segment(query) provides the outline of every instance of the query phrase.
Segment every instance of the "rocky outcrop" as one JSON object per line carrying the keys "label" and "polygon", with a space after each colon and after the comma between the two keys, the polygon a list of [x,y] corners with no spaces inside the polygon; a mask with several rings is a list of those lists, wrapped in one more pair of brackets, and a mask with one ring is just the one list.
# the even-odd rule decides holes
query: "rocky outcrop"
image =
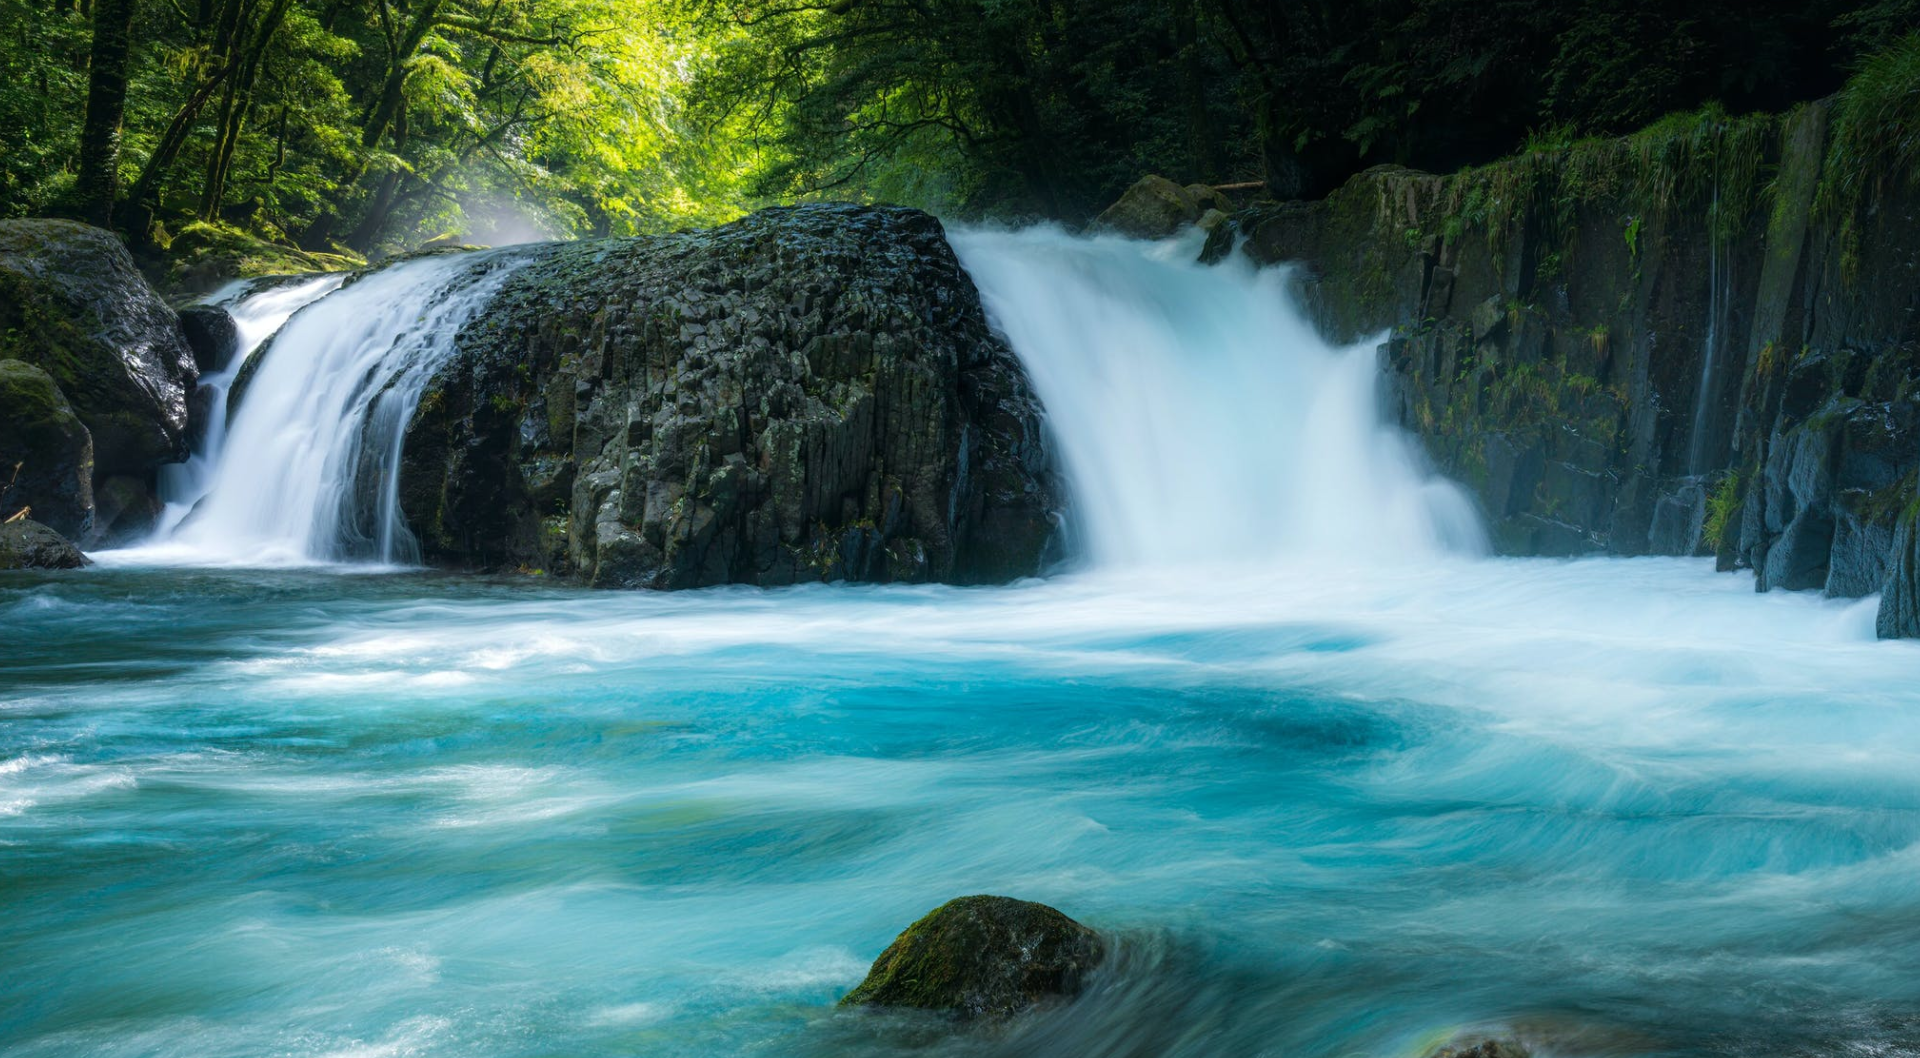
{"label": "rocky outcrop", "polygon": [[1881,638],[1920,638],[1920,503],[1915,503],[1902,513],[1895,536],[1889,563],[1890,569],[1877,619],[1877,632]]}
{"label": "rocky outcrop", "polygon": [[106,231],[71,222],[48,220],[0,220],[0,357],[35,365],[51,377],[91,436],[95,498],[109,480],[117,493],[145,495],[96,513],[88,540],[112,539],[138,529],[115,518],[120,511],[151,510],[151,482],[156,466],[186,457],[187,397],[198,372],[175,313],[152,291],[116,238]]}
{"label": "rocky outcrop", "polygon": [[155,284],[171,296],[195,297],[209,294],[233,280],[342,271],[366,266],[360,258],[309,252],[265,240],[222,224],[195,221],[167,239],[165,251],[148,262],[148,271]]}
{"label": "rocky outcrop", "polygon": [[19,360],[0,360],[0,520],[26,507],[38,521],[67,536],[82,537],[92,529],[94,511],[92,480],[92,438],[51,376],[39,368]]}
{"label": "rocky outcrop", "polygon": [[1241,212],[1208,243],[1211,258],[1242,248],[1261,263],[1295,261],[1302,300],[1327,334],[1346,342],[1382,334],[1394,416],[1421,437],[1438,468],[1475,489],[1503,553],[1717,554],[1722,568],[1753,569],[1758,589],[1819,589],[1840,597],[1883,591],[1894,571],[1896,516],[1913,499],[1920,460],[1920,194],[1903,172],[1864,179],[1826,104],[1778,117],[1678,116],[1631,138],[1575,144],[1444,177],[1387,167],[1363,174],[1324,202],[1273,204]]}
{"label": "rocky outcrop", "polygon": [[950,1013],[965,1018],[1003,1018],[1018,1014],[1045,1000],[1075,996],[1106,953],[1100,935],[1047,905],[983,894],[949,901],[910,926],[877,958],[865,980],[841,1000],[841,1004],[923,1009]]}
{"label": "rocky outcrop", "polygon": [[765,211],[714,231],[538,247],[458,337],[459,351],[434,378],[408,428],[399,499],[429,561],[477,568],[528,567],[569,574],[596,585],[677,588],[729,583],[776,585],[811,580],[994,582],[1038,572],[1053,534],[1054,482],[1042,448],[1038,405],[1011,350],[990,332],[975,291],[930,215],[903,209],[813,206]]}
{"label": "rocky outcrop", "polygon": [[1212,187],[1202,184],[1182,186],[1164,177],[1150,174],[1136,182],[1119,199],[1092,222],[1090,230],[1152,240],[1168,238],[1194,224],[1210,231],[1225,221],[1233,207],[1227,197]]}
{"label": "rocky outcrop", "polygon": [[238,349],[239,336],[236,322],[228,310],[219,305],[197,304],[181,308],[178,313],[183,335],[192,353],[199,374],[206,374],[222,370]]}
{"label": "rocky outcrop", "polygon": [[77,569],[90,563],[73,543],[49,527],[33,520],[22,518],[0,525],[0,570],[50,569],[54,570]]}

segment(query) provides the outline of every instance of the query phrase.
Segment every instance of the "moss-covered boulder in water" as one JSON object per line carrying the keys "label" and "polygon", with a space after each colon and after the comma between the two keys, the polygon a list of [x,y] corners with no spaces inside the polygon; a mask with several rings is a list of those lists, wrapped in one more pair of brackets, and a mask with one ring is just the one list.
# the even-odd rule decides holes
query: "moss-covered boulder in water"
{"label": "moss-covered boulder in water", "polygon": [[19,360],[0,360],[0,518],[11,517],[19,508],[31,508],[33,517],[65,535],[80,537],[90,530],[93,518],[92,471],[93,453],[90,435],[51,376],[39,368]]}
{"label": "moss-covered boulder in water", "polygon": [[1430,1058],[1531,1058],[1531,1051],[1516,1039],[1486,1038],[1477,1040],[1455,1041],[1430,1053]]}
{"label": "moss-covered boulder in water", "polygon": [[1165,239],[1206,218],[1209,231],[1217,222],[1225,220],[1233,205],[1220,192],[1208,186],[1197,184],[1184,187],[1165,177],[1150,175],[1140,179],[1090,225],[1094,231],[1115,233],[1142,239]]}
{"label": "moss-covered boulder in water", "polygon": [[1042,445],[1039,405],[1011,348],[990,330],[977,293],[931,215],[898,208],[812,206],[767,210],[713,231],[634,239],[593,240],[510,251],[524,262],[458,335],[458,351],[436,372],[407,429],[399,502],[430,563],[478,568],[536,568],[604,586],[673,589],[732,583],[772,586],[811,580],[993,583],[1039,572],[1052,534],[1057,488]]}
{"label": "moss-covered boulder in water", "polygon": [[1041,1000],[1075,996],[1105,955],[1105,944],[1097,933],[1049,906],[1000,896],[981,895],[952,899],[906,929],[876,960],[865,980],[841,1000],[841,1004],[909,1008],[948,1012],[964,1017],[1005,1017],[1022,1012]]}
{"label": "moss-covered boulder in water", "polygon": [[43,569],[76,569],[90,563],[73,543],[47,526],[30,519],[19,519],[0,525],[0,570]]}
{"label": "moss-covered boulder in water", "polygon": [[79,223],[53,220],[0,220],[0,359],[17,359],[36,366],[50,374],[92,436],[97,475],[149,476],[156,466],[186,456],[187,394],[198,374],[175,313],[155,294],[113,234]]}

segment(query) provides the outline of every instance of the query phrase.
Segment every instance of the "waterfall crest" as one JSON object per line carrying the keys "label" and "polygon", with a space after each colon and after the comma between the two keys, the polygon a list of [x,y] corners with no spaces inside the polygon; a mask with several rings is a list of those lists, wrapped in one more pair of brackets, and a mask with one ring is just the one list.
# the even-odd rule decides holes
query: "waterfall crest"
{"label": "waterfall crest", "polygon": [[348,561],[393,564],[417,563],[419,550],[398,508],[396,486],[404,432],[426,384],[451,352],[460,327],[486,304],[518,263],[510,253],[448,255],[411,261],[368,275],[294,312],[258,355],[261,359],[237,406],[191,510],[147,552],[192,561],[261,565]]}
{"label": "waterfall crest", "polygon": [[1210,267],[1196,263],[1192,240],[1152,244],[1112,237],[1082,238],[1041,227],[1019,231],[955,230],[951,242],[980,289],[988,314],[1024,362],[1041,399],[1074,496],[1074,523],[1090,559],[1102,565],[1155,566],[1322,557],[1372,562],[1484,551],[1484,534],[1474,504],[1458,486],[1427,473],[1405,434],[1381,421],[1375,342],[1341,350],[1322,341],[1287,293],[1285,270],[1259,270],[1237,260]]}

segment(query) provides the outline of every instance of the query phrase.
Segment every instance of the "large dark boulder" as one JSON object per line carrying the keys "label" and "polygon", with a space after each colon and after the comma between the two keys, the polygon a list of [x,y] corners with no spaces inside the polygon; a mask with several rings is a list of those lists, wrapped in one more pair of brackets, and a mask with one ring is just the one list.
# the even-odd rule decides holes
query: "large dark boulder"
{"label": "large dark boulder", "polygon": [[435,375],[407,431],[400,503],[430,562],[484,568],[538,567],[606,586],[685,588],[726,583],[777,585],[808,580],[994,582],[1039,572],[1053,531],[1055,483],[1042,449],[1039,406],[1011,349],[990,331],[978,297],[933,217],[907,209],[812,206],[769,210],[712,231],[538,247],[459,335],[459,352]]}
{"label": "large dark boulder", "polygon": [[52,377],[92,436],[96,477],[122,476],[145,481],[157,465],[182,459],[186,456],[187,396],[198,372],[175,313],[151,289],[122,245],[110,232],[77,223],[53,220],[0,220],[0,359],[18,359],[41,368]]}
{"label": "large dark boulder", "polygon": [[950,900],[907,928],[876,960],[865,980],[841,1000],[841,1004],[912,1008],[946,1012],[965,1017],[1005,1017],[1017,1014],[1044,1000],[1074,996],[1105,956],[1105,944],[1097,933],[1047,905],[998,896],[980,895]]}
{"label": "large dark boulder", "polygon": [[92,485],[93,448],[90,435],[50,374],[21,360],[0,360],[0,518],[11,517],[18,509],[30,507],[33,517],[63,535],[84,536],[92,527],[94,508]]}
{"label": "large dark boulder", "polygon": [[182,308],[178,313],[184,337],[191,351],[199,373],[204,374],[215,372],[225,368],[238,348],[239,335],[236,321],[226,308],[218,305],[198,304]]}
{"label": "large dark boulder", "polygon": [[0,525],[0,570],[43,569],[76,569],[90,563],[73,543],[47,526],[30,519],[19,519]]}

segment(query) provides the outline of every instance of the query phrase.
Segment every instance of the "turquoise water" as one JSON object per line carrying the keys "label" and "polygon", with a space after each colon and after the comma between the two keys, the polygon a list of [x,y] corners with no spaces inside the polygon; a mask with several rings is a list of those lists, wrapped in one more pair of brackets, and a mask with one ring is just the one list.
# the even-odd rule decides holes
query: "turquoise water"
{"label": "turquoise water", "polygon": [[[1558,1054],[1920,1054],[1920,645],[1871,641],[1872,604],[1770,594],[1692,561],[1440,562],[1394,571],[1276,566],[1260,574],[1075,575],[1001,589],[853,588],[611,595],[441,575],[99,568],[71,575],[0,574],[0,967],[0,1054],[26,1056],[1172,1055],[1408,1055],[1461,1026],[1506,1026]],[[899,928],[945,898],[981,890],[1043,900],[1122,938],[1119,958],[1084,999],[1002,1033],[952,1037],[917,1019],[842,1013],[830,1006]]]}

